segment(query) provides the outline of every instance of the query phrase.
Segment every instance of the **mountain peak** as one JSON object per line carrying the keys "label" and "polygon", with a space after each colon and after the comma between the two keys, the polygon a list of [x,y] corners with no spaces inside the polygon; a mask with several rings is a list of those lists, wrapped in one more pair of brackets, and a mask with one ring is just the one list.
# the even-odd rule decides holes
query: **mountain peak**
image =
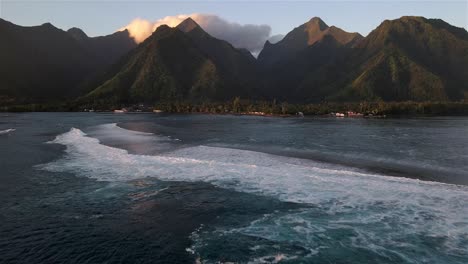
{"label": "mountain peak", "polygon": [[313,28],[317,29],[317,28],[321,31],[322,31],[328,28],[328,25],[319,17],[313,17],[306,23],[305,24],[306,28],[309,29]]}
{"label": "mountain peak", "polygon": [[41,26],[41,27],[46,28],[58,29],[54,26],[54,25],[49,22],[45,22],[47,23],[43,23]]}
{"label": "mountain peak", "polygon": [[[307,48],[327,38],[331,37],[335,39],[338,44],[343,45],[352,45],[363,37],[356,33],[349,33],[334,26],[330,27],[319,17],[314,17],[305,23],[295,28],[290,32],[281,40],[274,44],[266,43],[261,53],[259,54],[258,59],[260,61],[265,65],[272,65],[277,62],[284,59],[288,59],[294,56],[299,52],[303,51]],[[330,39],[326,39],[326,43],[331,43]]]}
{"label": "mountain peak", "polygon": [[74,27],[73,27],[66,31],[75,39],[78,40],[83,40],[88,38],[88,37],[84,31],[78,28]]}
{"label": "mountain peak", "polygon": [[307,45],[312,45],[322,38],[325,31],[329,28],[327,24],[322,20],[318,17],[312,17],[314,18],[310,19],[307,23],[303,24],[301,28],[307,35]]}
{"label": "mountain peak", "polygon": [[191,31],[197,28],[201,28],[200,27],[192,18],[188,17],[188,18],[181,22],[177,27],[180,30],[186,33]]}

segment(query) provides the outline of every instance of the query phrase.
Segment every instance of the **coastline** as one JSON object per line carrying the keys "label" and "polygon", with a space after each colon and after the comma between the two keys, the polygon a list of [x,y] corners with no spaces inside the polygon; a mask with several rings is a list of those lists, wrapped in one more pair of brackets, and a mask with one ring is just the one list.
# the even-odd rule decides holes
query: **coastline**
{"label": "coastline", "polygon": [[235,101],[219,102],[191,103],[192,102],[170,102],[154,104],[112,105],[84,105],[74,102],[70,102],[46,104],[26,104],[8,105],[0,106],[0,112],[99,112],[110,113],[115,112],[119,114],[128,113],[140,113],[171,114],[177,113],[184,114],[195,114],[241,115],[270,117],[292,117],[311,116],[326,117],[335,116],[338,118],[373,118],[396,117],[441,116],[468,116],[468,101],[448,102],[416,102],[412,101],[404,102],[328,102],[312,104],[293,104],[285,102],[279,103],[275,101],[255,101],[245,100]]}

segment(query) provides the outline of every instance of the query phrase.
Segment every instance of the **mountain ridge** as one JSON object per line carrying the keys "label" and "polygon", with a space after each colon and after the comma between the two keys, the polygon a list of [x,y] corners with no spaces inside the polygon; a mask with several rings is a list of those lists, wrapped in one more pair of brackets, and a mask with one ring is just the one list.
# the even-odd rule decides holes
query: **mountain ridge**
{"label": "mountain ridge", "polygon": [[295,28],[285,35],[283,39],[272,45],[268,40],[265,44],[264,48],[259,54],[258,59],[259,63],[266,67],[269,67],[274,64],[295,56],[300,52],[321,40],[326,36],[330,36],[336,39],[341,44],[345,46],[348,45],[352,45],[363,38],[359,33],[349,33],[335,26],[329,27],[323,20],[318,17],[313,17],[307,22]]}
{"label": "mountain ridge", "polygon": [[212,37],[201,29],[194,21],[189,20],[182,22],[181,29],[177,27],[173,28],[163,25],[157,28],[153,34],[142,43],[125,58],[121,61],[120,66],[115,68],[114,72],[108,75],[110,78],[102,81],[100,86],[83,98],[83,100],[106,101],[106,97],[111,96],[111,103],[116,104],[132,101],[147,102],[157,100],[167,101],[188,99],[192,100],[227,99],[237,96],[248,96],[249,90],[244,80],[244,68],[249,68],[250,58],[245,58],[245,53],[236,49],[229,43]]}
{"label": "mountain ridge", "polygon": [[45,23],[39,26],[25,27],[16,25],[0,18],[0,58],[0,103],[51,102],[74,98],[82,93],[83,83],[113,63],[122,55],[133,47],[122,33],[93,38],[87,37],[85,33],[78,28],[72,29],[70,33],[54,26],[50,23]]}
{"label": "mountain ridge", "polygon": [[356,46],[350,54],[337,63],[329,71],[348,72],[347,76],[334,83],[329,81],[319,84],[335,91],[337,86],[343,87],[338,94],[330,95],[329,100],[369,100],[400,101],[410,100],[419,101],[441,101],[466,99],[465,94],[468,90],[467,84],[468,44],[466,40],[467,32],[442,22],[419,17],[406,16],[398,19],[384,21]]}
{"label": "mountain ridge", "polygon": [[0,103],[5,104],[33,102],[46,102],[76,98],[108,104],[182,100],[197,101],[223,101],[237,97],[264,100],[278,100],[304,103],[330,101],[452,101],[468,99],[468,32],[463,28],[457,28],[442,20],[411,16],[404,16],[397,19],[384,21],[365,37],[357,33],[350,33],[333,26],[328,26],[320,17],[315,17],[293,29],[281,40],[274,44],[267,41],[257,60],[247,50],[235,48],[229,43],[211,36],[190,17],[174,28],[162,25],[151,36],[137,46],[126,30],[100,37],[90,37],[78,27],[64,31],[48,23],[31,27],[22,27],[0,19],[0,58]]}

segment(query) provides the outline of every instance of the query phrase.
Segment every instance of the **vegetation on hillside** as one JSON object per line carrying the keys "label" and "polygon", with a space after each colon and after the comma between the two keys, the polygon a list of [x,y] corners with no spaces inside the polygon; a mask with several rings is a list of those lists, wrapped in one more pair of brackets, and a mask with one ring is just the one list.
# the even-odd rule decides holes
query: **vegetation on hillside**
{"label": "vegetation on hillside", "polygon": [[39,104],[17,105],[0,107],[0,111],[9,112],[39,112],[50,111],[57,112],[80,111],[90,110],[98,112],[106,111],[109,112],[115,109],[127,108],[140,111],[151,111],[156,110],[168,113],[194,113],[217,114],[239,114],[272,115],[294,116],[300,112],[305,115],[323,116],[333,113],[352,111],[371,117],[417,115],[468,115],[468,101],[450,102],[415,102],[411,101],[401,102],[386,102],[382,101],[370,102],[365,101],[340,103],[334,102],[327,102],[315,104],[294,104],[286,102],[280,102],[275,100],[269,101],[254,101],[237,97],[231,100],[222,102],[205,101],[198,103],[194,103],[190,101],[169,101],[157,102],[153,104],[137,104],[133,105],[115,104],[81,104],[76,101],[65,102],[57,104]]}
{"label": "vegetation on hillside", "polygon": [[[365,38],[355,33],[349,33],[335,27],[328,27],[320,18],[315,18],[291,31],[284,39],[276,44],[267,44],[257,60],[245,50],[237,49],[227,42],[211,36],[189,18],[175,28],[160,26],[150,37],[133,49],[127,32],[120,32],[100,38],[90,38],[76,27],[67,32],[46,24],[36,27],[22,27],[0,20],[0,33],[5,36],[0,41],[0,106],[4,110],[58,111],[81,110],[85,107],[106,110],[139,104],[150,105],[169,112],[210,112],[223,113],[262,112],[270,114],[290,114],[296,112],[315,114],[351,110],[367,113],[390,114],[428,114],[465,113],[465,103],[468,99],[468,32],[439,20],[416,17],[404,17],[385,21]],[[100,70],[119,57],[120,59],[105,71]],[[237,99],[236,107],[232,107],[230,102],[237,97],[246,99]]]}
{"label": "vegetation on hillside", "polygon": [[[452,101],[463,100],[468,89],[468,33],[465,29],[452,26],[440,20],[428,19],[420,17],[403,17],[395,20],[386,20],[366,37],[350,46],[342,45],[331,35],[328,39],[323,38],[282,60],[273,67],[264,64],[264,77],[267,83],[265,90],[274,90],[273,96],[296,102],[347,101],[374,101],[378,100],[391,101]],[[274,46],[286,45],[280,42]]]}

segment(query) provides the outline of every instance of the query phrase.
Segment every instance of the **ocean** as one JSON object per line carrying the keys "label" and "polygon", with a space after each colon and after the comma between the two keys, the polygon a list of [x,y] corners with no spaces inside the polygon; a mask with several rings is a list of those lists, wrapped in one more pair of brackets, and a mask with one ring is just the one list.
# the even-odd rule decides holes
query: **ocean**
{"label": "ocean", "polygon": [[0,263],[315,263],[468,263],[468,117],[435,117],[368,119],[310,117],[292,118],[224,115],[131,113],[0,113]]}

